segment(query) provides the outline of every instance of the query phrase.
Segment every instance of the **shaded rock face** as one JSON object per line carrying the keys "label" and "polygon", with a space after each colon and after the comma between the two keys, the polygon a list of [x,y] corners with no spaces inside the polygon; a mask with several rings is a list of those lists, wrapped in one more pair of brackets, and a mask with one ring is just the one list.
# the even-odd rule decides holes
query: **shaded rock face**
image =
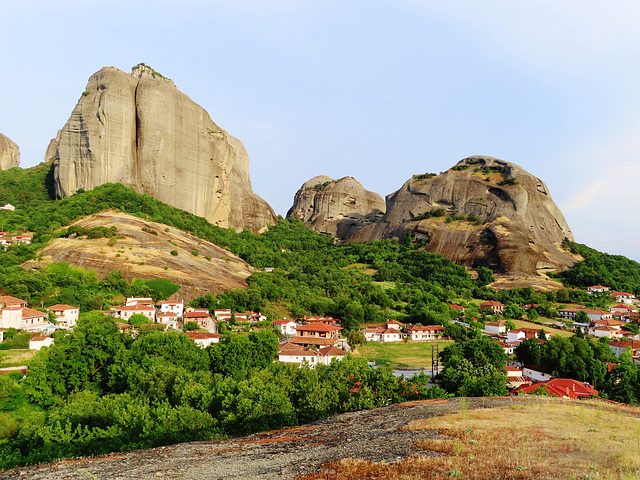
{"label": "shaded rock face", "polygon": [[20,154],[18,145],[4,135],[0,133],[0,170],[7,170],[13,167],[17,167],[20,162]]}
{"label": "shaded rock face", "polygon": [[220,227],[237,229],[248,228],[257,232],[278,220],[269,205],[252,191],[249,176],[249,159],[243,144],[216,125],[205,110],[176,88],[173,82],[144,65],[138,65],[130,75],[113,67],[105,67],[93,75],[67,123],[49,145],[45,160],[53,160],[56,194],[61,197],[71,195],[81,188],[87,190],[108,182],[121,183],[176,207],[203,217]]}
{"label": "shaded rock face", "polygon": [[303,184],[296,194],[294,200],[294,204],[288,212],[286,216],[302,219],[308,227],[320,233],[325,233],[338,238],[344,239],[378,219],[385,212],[385,203],[381,196],[376,193],[366,190],[358,181],[351,177],[347,177],[337,180],[322,175],[315,177]]}
{"label": "shaded rock face", "polygon": [[501,273],[521,273],[531,275],[547,270],[561,269],[574,265],[576,260],[559,247],[564,238],[573,239],[572,233],[561,212],[554,203],[544,182],[530,174],[517,165],[491,157],[473,156],[464,159],[447,171],[439,175],[418,175],[407,181],[400,190],[388,196],[386,213],[379,221],[353,235],[349,241],[369,241],[387,238],[401,238],[409,233],[425,244],[428,251],[440,254],[464,266],[488,266]]}

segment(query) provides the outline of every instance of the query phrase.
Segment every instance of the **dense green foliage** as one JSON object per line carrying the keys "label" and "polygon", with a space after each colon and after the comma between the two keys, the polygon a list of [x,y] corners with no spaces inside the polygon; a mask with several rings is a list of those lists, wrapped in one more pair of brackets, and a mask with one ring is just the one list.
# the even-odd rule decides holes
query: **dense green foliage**
{"label": "dense green foliage", "polygon": [[584,288],[593,285],[606,285],[615,290],[628,292],[640,297],[640,264],[623,256],[603,253],[584,245],[569,241],[565,239],[562,246],[575,254],[581,255],[585,260],[560,275],[568,285]]}
{"label": "dense green foliage", "polygon": [[502,395],[506,394],[506,373],[504,369],[507,357],[501,346],[486,337],[480,337],[460,342],[445,348],[440,355],[443,369],[439,376],[438,384],[449,393],[453,393],[457,396],[479,396]]}
{"label": "dense green foliage", "polygon": [[312,369],[273,362],[277,348],[277,339],[273,333],[263,332],[246,336],[226,335],[221,343],[202,349],[181,332],[147,332],[132,338],[119,333],[113,320],[97,312],[82,315],[74,332],[59,333],[53,345],[38,352],[32,364],[27,379],[18,381],[8,377],[0,377],[0,407],[6,414],[0,417],[0,468],[47,461],[63,457],[145,448],[177,442],[219,438],[303,423],[336,413],[380,406],[399,401],[446,396],[440,388],[426,388],[427,377],[421,376],[409,381],[399,380],[387,369],[371,369],[364,360],[349,358]]}

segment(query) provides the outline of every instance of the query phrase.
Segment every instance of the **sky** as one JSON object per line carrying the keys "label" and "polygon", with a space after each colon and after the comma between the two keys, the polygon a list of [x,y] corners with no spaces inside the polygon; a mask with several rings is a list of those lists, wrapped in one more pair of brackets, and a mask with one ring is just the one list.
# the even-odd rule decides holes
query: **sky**
{"label": "sky", "polygon": [[320,173],[335,178],[352,176],[383,197],[400,188],[413,174],[444,171],[463,158],[480,153],[516,163],[545,182],[579,243],[640,261],[640,27],[640,3],[635,0],[481,0],[321,0],[180,0],[83,2],[74,0],[53,2],[23,0],[3,5],[0,21],[0,131],[20,146],[22,168],[42,163],[48,143],[65,124],[92,74],[107,65],[127,71],[142,61],[173,80],[179,89],[207,110],[214,122],[244,142],[251,160],[250,170],[253,189],[284,217],[299,186]]}

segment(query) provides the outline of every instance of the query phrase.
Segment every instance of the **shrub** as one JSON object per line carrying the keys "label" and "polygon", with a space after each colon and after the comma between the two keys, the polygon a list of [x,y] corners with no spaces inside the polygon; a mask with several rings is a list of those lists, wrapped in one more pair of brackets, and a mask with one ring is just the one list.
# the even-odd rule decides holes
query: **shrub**
{"label": "shrub", "polygon": [[178,251],[174,249],[175,250],[171,250],[170,254],[174,256],[178,256]]}

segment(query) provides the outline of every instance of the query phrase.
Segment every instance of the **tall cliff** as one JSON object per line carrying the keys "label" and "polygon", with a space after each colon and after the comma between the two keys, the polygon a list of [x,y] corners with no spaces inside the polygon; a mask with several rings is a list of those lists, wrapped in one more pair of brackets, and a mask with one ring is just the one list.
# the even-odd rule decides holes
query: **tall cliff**
{"label": "tall cliff", "polygon": [[13,167],[17,167],[20,162],[20,154],[18,145],[4,135],[0,133],[0,170],[7,170]]}
{"label": "tall cliff", "polygon": [[432,174],[416,175],[405,183],[401,189],[386,198],[386,214],[378,221],[351,236],[348,241],[369,241],[387,238],[401,238],[409,234],[424,244],[428,251],[440,254],[462,265],[471,266],[486,265],[499,272],[533,274],[546,270],[562,269],[575,264],[575,259],[559,247],[564,238],[573,239],[572,233],[563,215],[553,201],[544,182],[530,174],[517,165],[491,157],[473,156],[464,159],[441,175]]}
{"label": "tall cliff", "polygon": [[257,233],[278,220],[269,205],[252,191],[249,175],[249,158],[242,143],[215,124],[205,110],[176,88],[175,84],[141,63],[129,74],[110,66],[103,68],[91,77],[70,118],[47,149],[46,160],[53,160],[56,193],[61,197],[73,194],[80,188],[87,190],[108,182],[121,183],[176,207],[206,218],[212,223],[222,227],[238,229],[247,228]]}
{"label": "tall cliff", "polygon": [[347,177],[337,180],[322,175],[315,177],[303,184],[295,195],[294,204],[288,212],[286,216],[302,219],[308,227],[320,233],[326,233],[337,238],[344,239],[378,219],[385,212],[385,202],[379,194],[366,190],[358,181],[351,177]]}

